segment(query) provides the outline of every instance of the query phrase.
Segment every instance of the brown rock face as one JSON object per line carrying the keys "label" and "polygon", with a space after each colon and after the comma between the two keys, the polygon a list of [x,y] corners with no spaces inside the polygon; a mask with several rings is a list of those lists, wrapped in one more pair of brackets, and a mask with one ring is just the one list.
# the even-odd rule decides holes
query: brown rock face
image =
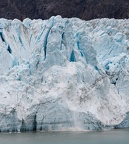
{"label": "brown rock face", "polygon": [[47,19],[51,17],[51,16],[60,15],[63,17],[68,17],[68,18],[72,17],[76,17],[87,20],[97,18],[123,18],[128,18],[129,16],[129,0],[0,0],[0,17],[3,18],[13,19],[16,18],[21,19],[21,20],[27,17],[31,18],[32,19],[38,19],[36,18]]}

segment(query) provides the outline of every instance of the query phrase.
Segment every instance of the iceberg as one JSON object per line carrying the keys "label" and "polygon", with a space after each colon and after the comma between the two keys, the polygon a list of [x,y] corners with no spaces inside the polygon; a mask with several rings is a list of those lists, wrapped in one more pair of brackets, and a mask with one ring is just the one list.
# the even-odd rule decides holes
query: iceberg
{"label": "iceberg", "polygon": [[122,20],[110,19],[97,19],[89,21],[85,21],[77,18],[63,18],[60,16],[56,16],[46,20],[32,20],[28,18],[21,21],[16,19],[12,20],[0,19],[0,132],[14,132],[38,130],[48,131],[55,130],[63,131],[78,130],[102,130],[116,128],[124,128],[129,127],[129,75],[129,19]]}

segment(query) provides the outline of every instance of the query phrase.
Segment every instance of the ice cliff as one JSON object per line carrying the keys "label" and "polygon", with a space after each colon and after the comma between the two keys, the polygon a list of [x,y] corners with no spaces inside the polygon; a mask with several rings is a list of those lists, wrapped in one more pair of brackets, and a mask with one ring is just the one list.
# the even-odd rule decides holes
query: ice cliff
{"label": "ice cliff", "polygon": [[98,19],[89,21],[85,21],[75,18],[69,19],[65,18],[63,19],[60,16],[52,17],[48,20],[31,20],[27,18],[22,22],[16,19],[12,20],[0,19],[0,132],[6,131],[8,132],[15,131],[44,130],[97,130],[113,128],[122,128],[129,127],[129,19],[122,20],[108,19]]}

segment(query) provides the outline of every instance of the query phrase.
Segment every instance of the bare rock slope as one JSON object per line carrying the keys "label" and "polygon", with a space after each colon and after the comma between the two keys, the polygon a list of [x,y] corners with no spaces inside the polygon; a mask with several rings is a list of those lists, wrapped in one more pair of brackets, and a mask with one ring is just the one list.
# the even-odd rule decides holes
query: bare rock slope
{"label": "bare rock slope", "polygon": [[28,17],[32,19],[39,18],[43,19],[47,19],[51,17],[52,16],[61,15],[62,17],[66,17],[70,18],[72,17],[76,17],[87,20],[91,19],[100,18],[115,18],[119,19],[128,18],[129,16],[129,1],[127,0],[1,0],[0,3],[0,17],[3,18],[13,19],[16,18],[23,20],[23,19]]}

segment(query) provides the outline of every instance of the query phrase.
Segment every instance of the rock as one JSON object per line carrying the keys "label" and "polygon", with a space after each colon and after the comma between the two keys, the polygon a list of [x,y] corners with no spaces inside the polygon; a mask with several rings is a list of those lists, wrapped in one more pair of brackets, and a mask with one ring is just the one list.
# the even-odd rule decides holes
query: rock
{"label": "rock", "polygon": [[17,18],[18,19],[22,20],[28,17],[32,19],[39,19],[37,18],[43,19],[47,19],[51,17],[52,16],[61,15],[62,17],[66,17],[70,18],[73,17],[77,17],[86,20],[94,19],[99,18],[112,18],[121,19],[128,18],[129,16],[129,1],[127,0],[101,0],[54,0],[28,0],[1,0],[0,3],[0,17],[4,18],[13,19]]}

